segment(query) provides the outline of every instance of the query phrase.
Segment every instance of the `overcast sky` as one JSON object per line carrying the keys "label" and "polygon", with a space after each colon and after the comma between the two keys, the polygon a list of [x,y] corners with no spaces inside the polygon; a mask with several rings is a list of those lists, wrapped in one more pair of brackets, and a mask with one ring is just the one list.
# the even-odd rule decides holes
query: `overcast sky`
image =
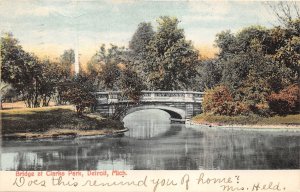
{"label": "overcast sky", "polygon": [[187,39],[192,40],[195,46],[203,52],[207,49],[211,49],[215,39],[215,35],[223,30],[229,29],[235,32],[246,26],[257,25],[271,26],[276,23],[273,15],[264,3],[256,1],[180,1],[110,1],[106,0],[90,1],[76,1],[28,0],[20,1],[0,0],[0,30],[4,32],[8,31],[12,32],[26,50],[34,52],[39,55],[46,55],[54,57],[60,55],[65,49],[74,48],[76,45],[76,36],[78,36],[79,48],[81,55],[81,61],[85,62],[92,56],[102,43],[112,43],[127,46],[130,39],[136,29],[138,24],[143,21],[150,22],[156,27],[156,19],[160,16],[175,16],[181,21],[180,27],[184,28]]}

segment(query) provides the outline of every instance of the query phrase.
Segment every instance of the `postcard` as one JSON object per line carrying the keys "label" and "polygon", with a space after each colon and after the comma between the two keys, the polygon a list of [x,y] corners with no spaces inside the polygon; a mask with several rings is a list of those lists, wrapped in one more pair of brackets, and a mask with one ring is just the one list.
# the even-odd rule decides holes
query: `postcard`
{"label": "postcard", "polygon": [[88,191],[140,191],[237,192],[295,192],[300,191],[300,34],[300,1],[240,1],[152,0],[146,1],[128,0],[63,0],[59,1],[43,0],[0,0],[0,27],[1,101],[0,187],[0,191]]}

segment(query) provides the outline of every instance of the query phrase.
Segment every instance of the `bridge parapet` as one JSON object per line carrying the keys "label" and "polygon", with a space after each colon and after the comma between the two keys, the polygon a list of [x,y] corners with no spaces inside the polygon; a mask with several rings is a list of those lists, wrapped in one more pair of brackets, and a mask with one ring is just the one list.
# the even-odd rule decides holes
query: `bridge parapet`
{"label": "bridge parapet", "polygon": [[[202,99],[204,94],[204,92],[182,91],[142,91],[142,96],[141,94],[140,102],[176,102],[195,103],[202,103]],[[123,96],[121,91],[112,91],[110,92],[95,92],[96,97],[98,101],[98,104],[110,104],[117,103],[129,102],[133,101]]]}

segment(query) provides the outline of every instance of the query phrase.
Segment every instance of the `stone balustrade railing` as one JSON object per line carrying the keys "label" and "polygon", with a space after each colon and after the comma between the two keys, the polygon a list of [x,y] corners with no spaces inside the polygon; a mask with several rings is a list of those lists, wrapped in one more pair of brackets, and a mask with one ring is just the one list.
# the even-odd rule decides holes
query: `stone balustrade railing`
{"label": "stone balustrade railing", "polygon": [[[140,102],[186,102],[197,103],[201,103],[203,98],[204,92],[184,91],[142,91],[142,94],[140,98]],[[94,93],[96,96],[99,104],[104,104],[117,103],[128,102],[132,101],[124,96],[122,96],[122,91],[113,91],[109,92],[96,92]]]}

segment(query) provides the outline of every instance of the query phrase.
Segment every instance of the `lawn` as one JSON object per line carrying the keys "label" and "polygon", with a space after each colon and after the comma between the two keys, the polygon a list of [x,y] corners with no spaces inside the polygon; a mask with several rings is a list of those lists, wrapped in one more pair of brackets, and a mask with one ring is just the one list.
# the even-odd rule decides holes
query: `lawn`
{"label": "lawn", "polygon": [[80,117],[77,116],[75,111],[73,110],[71,106],[61,106],[57,107],[51,107],[35,108],[33,109],[27,108],[4,110],[0,110],[2,124],[1,129],[2,135],[12,134],[27,135],[25,136],[34,135],[39,135],[44,134],[48,135],[59,134],[84,134],[84,132],[92,134],[92,132],[96,130],[100,131],[105,132],[113,130],[119,130],[124,128],[122,123],[114,120],[106,119],[93,118],[88,116]]}

